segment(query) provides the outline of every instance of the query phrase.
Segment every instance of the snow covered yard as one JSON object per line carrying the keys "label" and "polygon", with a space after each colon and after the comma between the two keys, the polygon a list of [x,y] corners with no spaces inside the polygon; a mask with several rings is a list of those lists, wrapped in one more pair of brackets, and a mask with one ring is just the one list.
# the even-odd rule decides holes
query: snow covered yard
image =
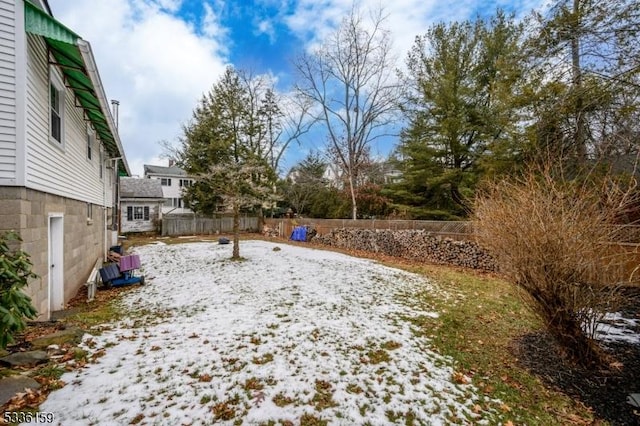
{"label": "snow covered yard", "polygon": [[449,360],[431,351],[429,341],[413,331],[407,317],[439,315],[423,307],[411,305],[410,293],[420,290],[443,292],[423,277],[337,253],[258,241],[245,241],[240,250],[246,261],[230,262],[231,246],[203,243],[172,245],[149,245],[136,248],[149,279],[147,285],[126,293],[124,303],[132,315],[83,343],[91,353],[104,349],[104,355],[84,369],[65,374],[62,378],[68,385],[50,394],[39,410],[54,413],[59,424],[270,424],[404,424],[413,420],[413,424],[487,423],[492,414],[479,410],[482,399],[460,374],[455,372]]}

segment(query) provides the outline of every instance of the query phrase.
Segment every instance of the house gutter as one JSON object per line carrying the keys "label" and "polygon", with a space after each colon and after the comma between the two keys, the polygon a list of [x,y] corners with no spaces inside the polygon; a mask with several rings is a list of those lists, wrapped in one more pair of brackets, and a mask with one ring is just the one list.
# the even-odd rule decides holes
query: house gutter
{"label": "house gutter", "polygon": [[[90,44],[86,41],[78,38],[77,45],[79,50],[84,60],[87,72],[94,86],[96,93],[98,99],[109,126],[110,131],[114,137],[123,165],[128,176],[131,176],[131,171],[127,162],[119,135],[118,130],[113,118],[104,90],[92,52]],[[117,177],[119,174],[116,168]]]}

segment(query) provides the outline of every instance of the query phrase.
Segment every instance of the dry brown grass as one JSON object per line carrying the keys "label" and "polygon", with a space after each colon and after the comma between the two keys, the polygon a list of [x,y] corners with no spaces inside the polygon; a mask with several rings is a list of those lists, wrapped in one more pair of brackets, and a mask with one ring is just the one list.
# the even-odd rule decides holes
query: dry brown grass
{"label": "dry brown grass", "polygon": [[531,171],[519,180],[499,182],[487,185],[483,193],[476,198],[475,209],[477,239],[497,260],[502,272],[528,295],[527,302],[562,346],[570,358],[585,365],[602,364],[606,359],[589,332],[605,313],[617,309],[619,288],[633,281],[626,266],[628,256],[623,249],[612,249],[616,231],[612,226],[627,209],[631,201],[633,191],[621,189],[620,184],[610,179],[564,179],[549,168]]}

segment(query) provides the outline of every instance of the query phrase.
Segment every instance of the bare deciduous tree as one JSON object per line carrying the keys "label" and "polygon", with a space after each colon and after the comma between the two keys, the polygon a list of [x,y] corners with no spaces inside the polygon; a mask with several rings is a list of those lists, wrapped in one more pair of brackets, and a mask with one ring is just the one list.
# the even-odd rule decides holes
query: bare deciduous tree
{"label": "bare deciduous tree", "polygon": [[312,102],[296,93],[290,94],[279,94],[271,86],[265,92],[261,102],[260,114],[265,132],[265,151],[264,156],[274,171],[279,172],[280,161],[289,146],[293,142],[299,142],[299,138],[308,132],[315,121],[310,113]]}
{"label": "bare deciduous tree", "polygon": [[296,66],[302,81],[296,86],[299,93],[317,106],[317,120],[326,126],[330,155],[343,170],[349,186],[352,204],[352,218],[357,219],[357,206],[356,197],[359,171],[363,162],[367,160],[371,142],[387,134],[386,130],[393,120],[398,98],[398,85],[394,72],[395,63],[392,56],[390,32],[383,27],[385,17],[381,9],[371,14],[370,21],[364,19],[358,9],[354,8],[348,17],[344,18],[339,28],[313,53],[303,54],[297,61]]}

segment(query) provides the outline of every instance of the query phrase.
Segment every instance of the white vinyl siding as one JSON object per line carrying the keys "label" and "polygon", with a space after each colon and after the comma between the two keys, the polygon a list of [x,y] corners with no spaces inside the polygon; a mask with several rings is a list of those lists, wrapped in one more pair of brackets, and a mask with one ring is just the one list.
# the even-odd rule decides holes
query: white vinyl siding
{"label": "white vinyl siding", "polygon": [[82,108],[75,107],[75,97],[71,89],[65,88],[63,119],[63,143],[57,146],[50,142],[49,70],[46,45],[40,36],[27,35],[27,83],[26,158],[26,186],[33,189],[103,206],[105,197],[107,205],[111,205],[111,199],[104,194],[104,181],[100,179],[100,168],[92,161],[87,161],[87,127]]}
{"label": "white vinyl siding", "polygon": [[169,175],[161,176],[160,174],[148,176],[152,179],[160,179],[164,202],[162,205],[162,214],[193,214],[192,210],[187,206],[185,204],[183,198],[183,191],[187,186],[191,186],[194,180],[177,175]]}
{"label": "white vinyl siding", "polygon": [[16,179],[17,146],[16,137],[16,40],[15,36],[16,28],[15,22],[16,18],[16,0],[0,0],[0,184],[4,181],[12,181]]}

